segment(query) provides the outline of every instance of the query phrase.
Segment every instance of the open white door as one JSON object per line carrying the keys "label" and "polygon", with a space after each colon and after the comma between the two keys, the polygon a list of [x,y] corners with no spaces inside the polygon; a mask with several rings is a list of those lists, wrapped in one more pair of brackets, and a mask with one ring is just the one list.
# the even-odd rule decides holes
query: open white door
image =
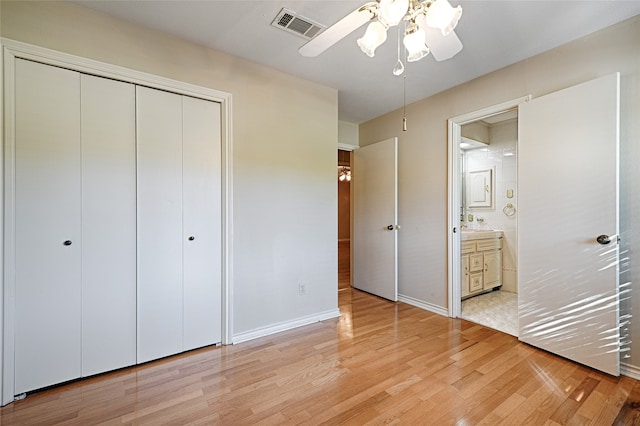
{"label": "open white door", "polygon": [[612,74],[521,104],[519,115],[518,181],[519,193],[518,251],[519,255],[519,339],[524,342],[613,375],[619,375],[618,230],[618,174],[619,74]]}
{"label": "open white door", "polygon": [[397,138],[393,138],[354,150],[353,167],[353,196],[354,202],[353,221],[353,287],[393,301],[397,301]]}

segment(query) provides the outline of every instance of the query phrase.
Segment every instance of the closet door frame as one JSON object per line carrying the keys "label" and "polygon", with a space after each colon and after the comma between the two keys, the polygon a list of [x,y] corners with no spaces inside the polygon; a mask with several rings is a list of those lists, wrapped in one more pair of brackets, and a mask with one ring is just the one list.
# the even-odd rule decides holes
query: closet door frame
{"label": "closet door frame", "polygon": [[0,120],[4,121],[4,133],[2,133],[3,158],[0,162],[0,189],[3,193],[0,199],[4,216],[4,227],[0,227],[3,240],[0,249],[3,262],[0,266],[3,281],[0,326],[3,332],[0,351],[2,358],[0,397],[2,406],[14,401],[14,373],[15,359],[14,355],[15,247],[15,96],[14,86],[16,58],[36,61],[48,65],[57,66],[84,73],[149,87],[212,101],[219,103],[221,107],[221,171],[222,193],[221,200],[222,226],[222,295],[222,345],[232,344],[233,329],[232,318],[233,283],[232,258],[233,201],[232,162],[233,145],[232,130],[232,94],[129,69],[13,40],[2,38],[3,66],[0,70],[0,76],[3,80],[0,94],[4,94],[4,113]]}

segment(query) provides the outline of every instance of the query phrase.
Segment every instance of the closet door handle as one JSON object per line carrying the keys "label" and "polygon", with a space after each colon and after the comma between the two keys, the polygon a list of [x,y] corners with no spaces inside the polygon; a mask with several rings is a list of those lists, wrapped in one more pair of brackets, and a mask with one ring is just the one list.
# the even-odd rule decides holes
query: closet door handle
{"label": "closet door handle", "polygon": [[63,245],[65,246],[69,246],[73,243],[72,242],[71,240],[67,240],[63,242]]}
{"label": "closet door handle", "polygon": [[187,240],[191,241],[195,240],[195,237],[193,236],[191,236],[187,238],[189,239]]}

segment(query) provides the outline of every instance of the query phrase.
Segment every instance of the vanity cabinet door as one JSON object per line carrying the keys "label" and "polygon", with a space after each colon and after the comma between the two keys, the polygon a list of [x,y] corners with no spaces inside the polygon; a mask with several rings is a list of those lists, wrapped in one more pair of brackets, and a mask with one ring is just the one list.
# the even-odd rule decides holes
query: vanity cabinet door
{"label": "vanity cabinet door", "polygon": [[470,255],[469,256],[469,261],[470,271],[473,272],[477,272],[482,271],[484,267],[483,260],[483,254],[481,253],[475,253]]}
{"label": "vanity cabinet door", "polygon": [[470,274],[469,287],[470,292],[475,292],[483,289],[483,273],[481,272],[477,272],[479,273],[474,273]]}
{"label": "vanity cabinet door", "polygon": [[461,259],[462,272],[461,287],[461,293],[462,297],[468,296],[470,292],[469,289],[470,280],[469,261],[469,255],[464,255]]}
{"label": "vanity cabinet door", "polygon": [[500,250],[493,251],[484,253],[484,289],[492,288],[501,285],[502,258],[502,254]]}

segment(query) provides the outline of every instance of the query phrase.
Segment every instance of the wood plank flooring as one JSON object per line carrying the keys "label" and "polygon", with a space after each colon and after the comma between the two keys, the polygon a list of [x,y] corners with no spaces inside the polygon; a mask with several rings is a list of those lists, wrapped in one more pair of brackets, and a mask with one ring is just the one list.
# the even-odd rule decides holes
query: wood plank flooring
{"label": "wood plank flooring", "polygon": [[338,289],[340,290],[350,288],[351,284],[350,263],[350,241],[349,240],[345,241],[338,241]]}
{"label": "wood plank flooring", "polygon": [[5,425],[95,425],[223,424],[227,425],[280,424],[332,425],[393,424],[426,425],[622,425],[640,424],[640,382],[627,377],[611,377],[518,342],[516,338],[463,320],[453,320],[401,303],[392,303],[348,288],[339,294],[342,317],[232,346],[204,349],[61,386],[31,395],[0,410],[0,424]]}

